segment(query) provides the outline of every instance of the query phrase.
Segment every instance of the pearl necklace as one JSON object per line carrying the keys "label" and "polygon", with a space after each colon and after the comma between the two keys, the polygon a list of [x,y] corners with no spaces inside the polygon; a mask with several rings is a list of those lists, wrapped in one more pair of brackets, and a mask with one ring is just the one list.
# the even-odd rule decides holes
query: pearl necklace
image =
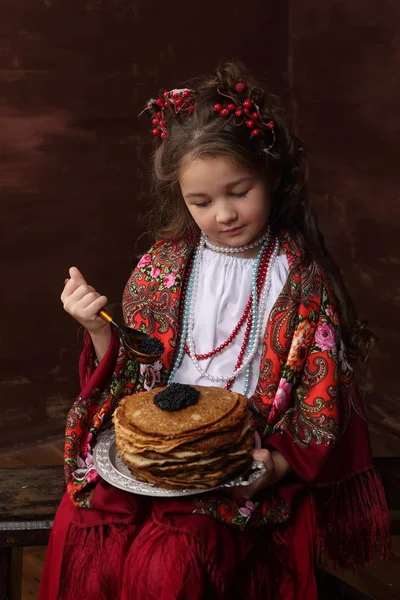
{"label": "pearl necklace", "polygon": [[215,252],[227,254],[241,253],[254,248],[260,245],[267,240],[270,236],[270,230],[268,227],[268,230],[262,237],[255,241],[246,245],[237,247],[223,247],[212,244],[208,239],[205,235],[205,246],[211,250]]}
{"label": "pearl necklace", "polygon": [[[252,319],[249,346],[251,350],[244,359],[239,367],[233,370],[231,374],[227,376],[217,376],[211,375],[204,370],[195,356],[195,348],[193,336],[194,323],[195,319],[195,302],[197,294],[200,264],[200,260],[196,262],[194,269],[195,273],[195,277],[191,291],[189,314],[188,320],[187,337],[186,339],[189,350],[189,355],[193,364],[200,374],[211,382],[223,382],[227,383],[231,380],[236,378],[242,371],[248,367],[250,362],[254,356],[256,349],[254,342],[254,337],[257,324],[258,312],[258,302],[256,286],[256,280],[259,263],[266,242],[264,242],[258,254],[254,264],[252,278],[252,294],[253,298],[252,313]],[[205,237],[203,233],[200,241],[199,250],[199,255],[201,256],[205,243]]]}
{"label": "pearl necklace", "polygon": [[186,342],[189,351],[189,355],[192,362],[201,375],[212,382],[225,382],[229,387],[241,372],[245,369],[245,383],[243,392],[246,396],[249,387],[251,363],[256,353],[262,329],[271,282],[272,269],[279,250],[279,243],[276,239],[267,270],[264,285],[258,303],[257,290],[257,274],[263,252],[268,244],[270,232],[268,230],[254,264],[252,279],[252,316],[250,338],[244,359],[238,364],[229,376],[217,376],[211,375],[204,370],[197,360],[193,337],[195,303],[197,292],[202,253],[206,244],[206,237],[203,233],[197,246],[189,279],[182,320],[182,328],[177,357],[169,378],[168,383],[172,382],[184,355]]}

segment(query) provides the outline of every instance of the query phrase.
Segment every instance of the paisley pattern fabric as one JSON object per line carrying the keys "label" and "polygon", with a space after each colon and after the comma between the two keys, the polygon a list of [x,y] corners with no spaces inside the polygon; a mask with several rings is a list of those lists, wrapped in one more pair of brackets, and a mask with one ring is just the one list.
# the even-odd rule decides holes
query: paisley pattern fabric
{"label": "paisley pattern fabric", "polygon": [[[341,516],[335,513],[339,503],[328,510],[329,499],[341,483],[344,494],[357,494],[360,513],[370,510],[372,519],[379,515],[381,537],[388,536],[387,510],[379,478],[374,471],[363,407],[355,384],[353,371],[346,359],[335,302],[321,269],[314,261],[304,258],[288,236],[282,236],[281,243],[287,255],[290,268],[288,279],[269,316],[264,342],[257,390],[249,402],[254,425],[260,434],[264,447],[276,449],[286,457],[294,473],[289,483],[283,482],[271,487],[246,506],[239,506],[228,497],[210,493],[187,501],[193,503],[193,512],[204,514],[238,528],[259,528],[288,521],[295,496],[306,488],[316,489],[315,498],[320,501],[322,527],[330,528],[329,519],[344,517],[349,528],[350,518],[340,503]],[[81,359],[80,368],[82,392],[68,415],[65,448],[65,473],[68,492],[73,503],[82,508],[89,508],[94,487],[99,477],[93,466],[92,448],[99,430],[109,420],[114,409],[123,396],[166,384],[178,343],[181,304],[180,299],[194,246],[186,238],[176,242],[158,242],[142,257],[127,283],[123,296],[123,311],[127,326],[145,331],[163,342],[165,349],[162,359],[153,365],[140,367],[126,352],[115,334],[106,355],[96,369],[92,348],[88,337]],[[363,495],[376,498],[376,507],[368,507],[369,499]],[[351,482],[361,474],[366,474],[362,484]],[[359,517],[353,514],[355,528]],[[349,501],[349,510],[353,510],[354,502]]]}

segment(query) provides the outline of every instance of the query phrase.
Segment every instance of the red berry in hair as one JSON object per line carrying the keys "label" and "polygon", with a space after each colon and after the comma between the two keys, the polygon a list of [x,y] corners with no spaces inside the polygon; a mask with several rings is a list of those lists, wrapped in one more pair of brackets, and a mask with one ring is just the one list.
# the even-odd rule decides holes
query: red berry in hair
{"label": "red berry in hair", "polygon": [[244,113],[249,114],[250,114],[250,109],[247,107],[246,107],[243,109]]}
{"label": "red berry in hair", "polygon": [[156,104],[161,107],[164,106],[164,100],[163,98],[159,98],[156,100]]}
{"label": "red berry in hair", "polygon": [[227,108],[223,108],[225,109],[222,109],[220,113],[222,115],[220,116],[227,117],[229,114],[229,112]]}
{"label": "red berry in hair", "polygon": [[267,125],[269,128],[273,128],[274,127],[274,123],[273,121],[269,121],[267,124]]}
{"label": "red berry in hair", "polygon": [[215,112],[221,112],[222,109],[222,105],[218,103],[213,106],[214,113]]}
{"label": "red berry in hair", "polygon": [[186,89],[183,92],[183,96],[186,98],[190,97],[191,93],[190,90]]}
{"label": "red berry in hair", "polygon": [[173,98],[177,98],[179,97],[179,93],[175,91],[175,92],[172,93]]}
{"label": "red berry in hair", "polygon": [[260,114],[256,111],[254,112],[253,112],[251,116],[252,116],[253,119],[258,119],[260,118]]}
{"label": "red berry in hair", "polygon": [[191,115],[193,114],[194,110],[194,106],[189,106],[187,110],[188,114]]}
{"label": "red berry in hair", "polygon": [[164,91],[163,95],[164,97],[168,97],[170,93],[169,91]]}
{"label": "red berry in hair", "polygon": [[163,117],[162,116],[162,112],[160,111],[156,113],[156,116],[159,118]]}
{"label": "red berry in hair", "polygon": [[245,82],[240,82],[235,85],[235,91],[239,93],[240,93],[244,92],[247,86]]}
{"label": "red berry in hair", "polygon": [[161,120],[159,121],[159,125],[161,128],[165,128],[166,126],[166,122],[165,120]]}
{"label": "red berry in hair", "polygon": [[167,131],[162,131],[161,134],[161,138],[164,139],[168,136],[168,135]]}
{"label": "red berry in hair", "polygon": [[178,106],[182,105],[183,101],[181,97],[178,97],[175,102],[176,105]]}
{"label": "red berry in hair", "polygon": [[253,101],[251,99],[247,98],[248,99],[245,99],[243,103],[244,107],[250,108],[253,104]]}
{"label": "red berry in hair", "polygon": [[252,128],[256,125],[255,124],[253,120],[247,120],[246,122],[246,126],[250,128]]}
{"label": "red berry in hair", "polygon": [[253,129],[251,132],[251,137],[255,137],[260,135],[261,133],[260,129]]}
{"label": "red berry in hair", "polygon": [[160,130],[159,128],[155,128],[152,130],[152,134],[155,136],[156,136],[160,135]]}
{"label": "red berry in hair", "polygon": [[227,105],[227,109],[230,111],[234,111],[236,107],[236,105],[232,103],[231,103]]}
{"label": "red berry in hair", "polygon": [[154,125],[158,125],[159,123],[159,119],[157,118],[153,118],[152,120],[152,124]]}
{"label": "red berry in hair", "polygon": [[237,109],[238,110],[235,110],[234,114],[237,118],[238,117],[242,116],[242,109]]}

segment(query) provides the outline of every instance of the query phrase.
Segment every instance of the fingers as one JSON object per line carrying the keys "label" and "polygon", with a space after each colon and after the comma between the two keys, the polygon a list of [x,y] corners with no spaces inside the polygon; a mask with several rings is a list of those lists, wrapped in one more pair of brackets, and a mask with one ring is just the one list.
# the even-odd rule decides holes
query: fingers
{"label": "fingers", "polygon": [[266,473],[261,476],[257,481],[247,486],[234,488],[230,488],[229,491],[232,497],[236,503],[241,504],[250,499],[260,491],[264,489],[274,481],[275,466],[273,458],[270,452],[266,449],[256,449],[251,453],[254,460],[262,462],[266,468]]}
{"label": "fingers", "polygon": [[70,278],[66,278],[64,282],[64,288],[61,297],[62,302],[64,303],[67,297],[71,295],[79,286],[83,285],[87,285],[87,283],[81,272],[75,267],[70,267],[69,272]]}
{"label": "fingers", "polygon": [[92,286],[88,285],[82,273],[75,267],[70,267],[69,272],[70,278],[67,278],[61,295],[61,299],[65,311],[73,317],[90,331],[96,331],[105,327],[104,321],[97,315],[108,303],[107,297],[99,294]]}
{"label": "fingers", "polygon": [[[65,301],[71,301],[76,303],[83,299],[84,297],[89,296],[89,300],[92,301],[96,299],[99,295],[93,287],[86,284],[82,285],[78,285],[72,280],[70,280],[67,285]],[[87,306],[88,302],[86,302],[84,306],[85,307]]]}
{"label": "fingers", "polygon": [[238,505],[242,505],[248,500],[249,500],[258,492],[265,488],[265,474],[259,480],[247,486],[242,486],[234,488],[230,488],[229,492],[232,498]]}
{"label": "fingers", "polygon": [[274,469],[274,461],[269,450],[265,449],[256,449],[252,451],[252,456],[254,460],[261,461],[265,466],[268,472],[269,471],[273,469]]}
{"label": "fingers", "polygon": [[79,285],[83,285],[87,284],[87,283],[84,277],[77,267],[72,266],[69,270],[69,272],[71,279],[75,280]]}
{"label": "fingers", "polygon": [[[82,319],[87,320],[92,320],[97,317],[99,312],[108,304],[108,300],[105,296],[101,296],[98,294],[96,298],[92,302],[87,296],[83,298],[80,305],[77,310]],[[85,302],[88,305],[84,306]]]}
{"label": "fingers", "polygon": [[61,297],[63,303],[66,297],[71,295],[80,285],[87,285],[86,280],[80,271],[75,267],[71,267],[69,270],[69,278],[67,277],[64,282],[64,288],[62,292]]}
{"label": "fingers", "polygon": [[74,317],[80,319],[90,319],[97,316],[98,311],[105,307],[108,302],[107,297],[101,295],[91,286],[85,285],[81,285],[70,294],[67,293],[63,302],[65,310]]}
{"label": "fingers", "polygon": [[253,459],[261,462],[265,465],[266,471],[261,477],[253,483],[247,486],[231,488],[227,488],[229,493],[238,505],[243,505],[246,501],[251,499],[255,495],[271,485],[276,481],[276,472],[274,459],[270,451],[266,449],[254,449],[252,453]]}

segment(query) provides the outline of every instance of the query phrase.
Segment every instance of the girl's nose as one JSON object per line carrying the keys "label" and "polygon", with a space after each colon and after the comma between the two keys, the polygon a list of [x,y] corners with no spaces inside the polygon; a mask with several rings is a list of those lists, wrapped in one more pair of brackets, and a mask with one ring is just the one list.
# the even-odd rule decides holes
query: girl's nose
{"label": "girl's nose", "polygon": [[231,205],[219,206],[217,213],[216,218],[217,223],[221,224],[225,224],[235,222],[238,216],[236,209]]}

